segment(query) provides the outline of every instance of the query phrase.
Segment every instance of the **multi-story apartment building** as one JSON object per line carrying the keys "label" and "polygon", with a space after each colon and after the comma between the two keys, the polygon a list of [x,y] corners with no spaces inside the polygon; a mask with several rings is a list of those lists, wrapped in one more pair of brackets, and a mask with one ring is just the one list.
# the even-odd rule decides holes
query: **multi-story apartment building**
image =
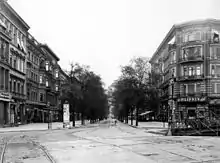
{"label": "multi-story apartment building", "polygon": [[189,119],[211,119],[220,114],[220,44],[219,40],[220,26],[220,20],[210,19],[200,20],[188,22],[176,25],[173,26],[164,39],[150,60],[152,67],[152,69],[161,74],[161,80],[158,88],[161,90],[161,110],[169,110],[168,115],[172,115],[172,120],[176,122],[184,122]]}
{"label": "multi-story apartment building", "polygon": [[28,25],[5,0],[1,0],[0,3],[0,126],[5,125],[30,122],[28,120],[39,122],[46,122],[51,114],[56,115],[53,117],[58,117],[60,107],[59,104],[60,89],[63,81],[67,79],[68,76],[64,73],[58,64],[59,59],[53,51],[45,44],[41,44],[32,36],[28,33],[29,27]]}
{"label": "multi-story apartment building", "polygon": [[26,92],[25,83],[26,79],[25,75],[26,75],[25,69],[26,61],[26,39],[27,31],[29,30],[29,26],[27,24],[14,10],[5,0],[0,2],[0,9],[1,13],[0,13],[2,37],[1,38],[2,51],[1,55],[3,56],[4,63],[1,69],[1,83],[4,83],[0,89],[4,91],[3,94],[8,101],[1,104],[0,108],[1,112],[1,124],[5,124],[14,123],[15,121],[23,123],[24,119],[25,112],[24,108],[26,97]]}

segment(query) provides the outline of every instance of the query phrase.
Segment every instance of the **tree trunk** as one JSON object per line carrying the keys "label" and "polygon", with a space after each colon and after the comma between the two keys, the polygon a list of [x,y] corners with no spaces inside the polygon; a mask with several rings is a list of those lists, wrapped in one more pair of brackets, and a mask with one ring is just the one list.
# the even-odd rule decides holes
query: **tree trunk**
{"label": "tree trunk", "polygon": [[84,114],[85,113],[81,113],[81,125],[85,125]]}
{"label": "tree trunk", "polygon": [[130,113],[131,119],[131,125],[133,125],[133,109],[131,109],[131,115]]}
{"label": "tree trunk", "polygon": [[138,108],[136,108],[136,126],[138,126]]}

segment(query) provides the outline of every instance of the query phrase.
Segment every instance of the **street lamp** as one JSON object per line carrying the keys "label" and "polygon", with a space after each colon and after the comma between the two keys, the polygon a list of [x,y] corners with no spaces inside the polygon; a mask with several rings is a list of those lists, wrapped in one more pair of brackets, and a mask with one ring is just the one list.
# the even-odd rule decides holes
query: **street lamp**
{"label": "street lamp", "polygon": [[48,130],[51,129],[52,129],[51,117],[50,108],[50,102],[47,102],[48,114]]}
{"label": "street lamp", "polygon": [[[169,104],[168,115],[168,131],[167,136],[171,136],[172,134],[172,128],[174,124],[173,125],[174,119],[174,108],[175,110],[174,105],[174,85],[175,79],[173,74],[172,77],[170,81],[171,89],[171,100]],[[170,109],[171,111],[171,116],[170,113]]]}

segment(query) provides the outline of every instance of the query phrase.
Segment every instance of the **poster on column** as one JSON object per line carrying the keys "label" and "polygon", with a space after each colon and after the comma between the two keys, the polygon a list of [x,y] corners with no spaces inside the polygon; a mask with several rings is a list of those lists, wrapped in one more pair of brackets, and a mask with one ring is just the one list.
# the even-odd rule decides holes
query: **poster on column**
{"label": "poster on column", "polygon": [[69,103],[67,102],[66,101],[63,105],[63,122],[64,128],[69,128],[70,126],[70,120],[69,107]]}

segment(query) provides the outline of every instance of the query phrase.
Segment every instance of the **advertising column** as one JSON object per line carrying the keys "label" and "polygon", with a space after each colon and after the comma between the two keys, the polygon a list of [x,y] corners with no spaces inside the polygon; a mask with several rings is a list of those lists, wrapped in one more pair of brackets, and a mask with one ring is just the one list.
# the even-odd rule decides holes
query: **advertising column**
{"label": "advertising column", "polygon": [[70,126],[70,119],[69,108],[69,104],[66,100],[65,103],[63,105],[63,128],[69,128]]}

